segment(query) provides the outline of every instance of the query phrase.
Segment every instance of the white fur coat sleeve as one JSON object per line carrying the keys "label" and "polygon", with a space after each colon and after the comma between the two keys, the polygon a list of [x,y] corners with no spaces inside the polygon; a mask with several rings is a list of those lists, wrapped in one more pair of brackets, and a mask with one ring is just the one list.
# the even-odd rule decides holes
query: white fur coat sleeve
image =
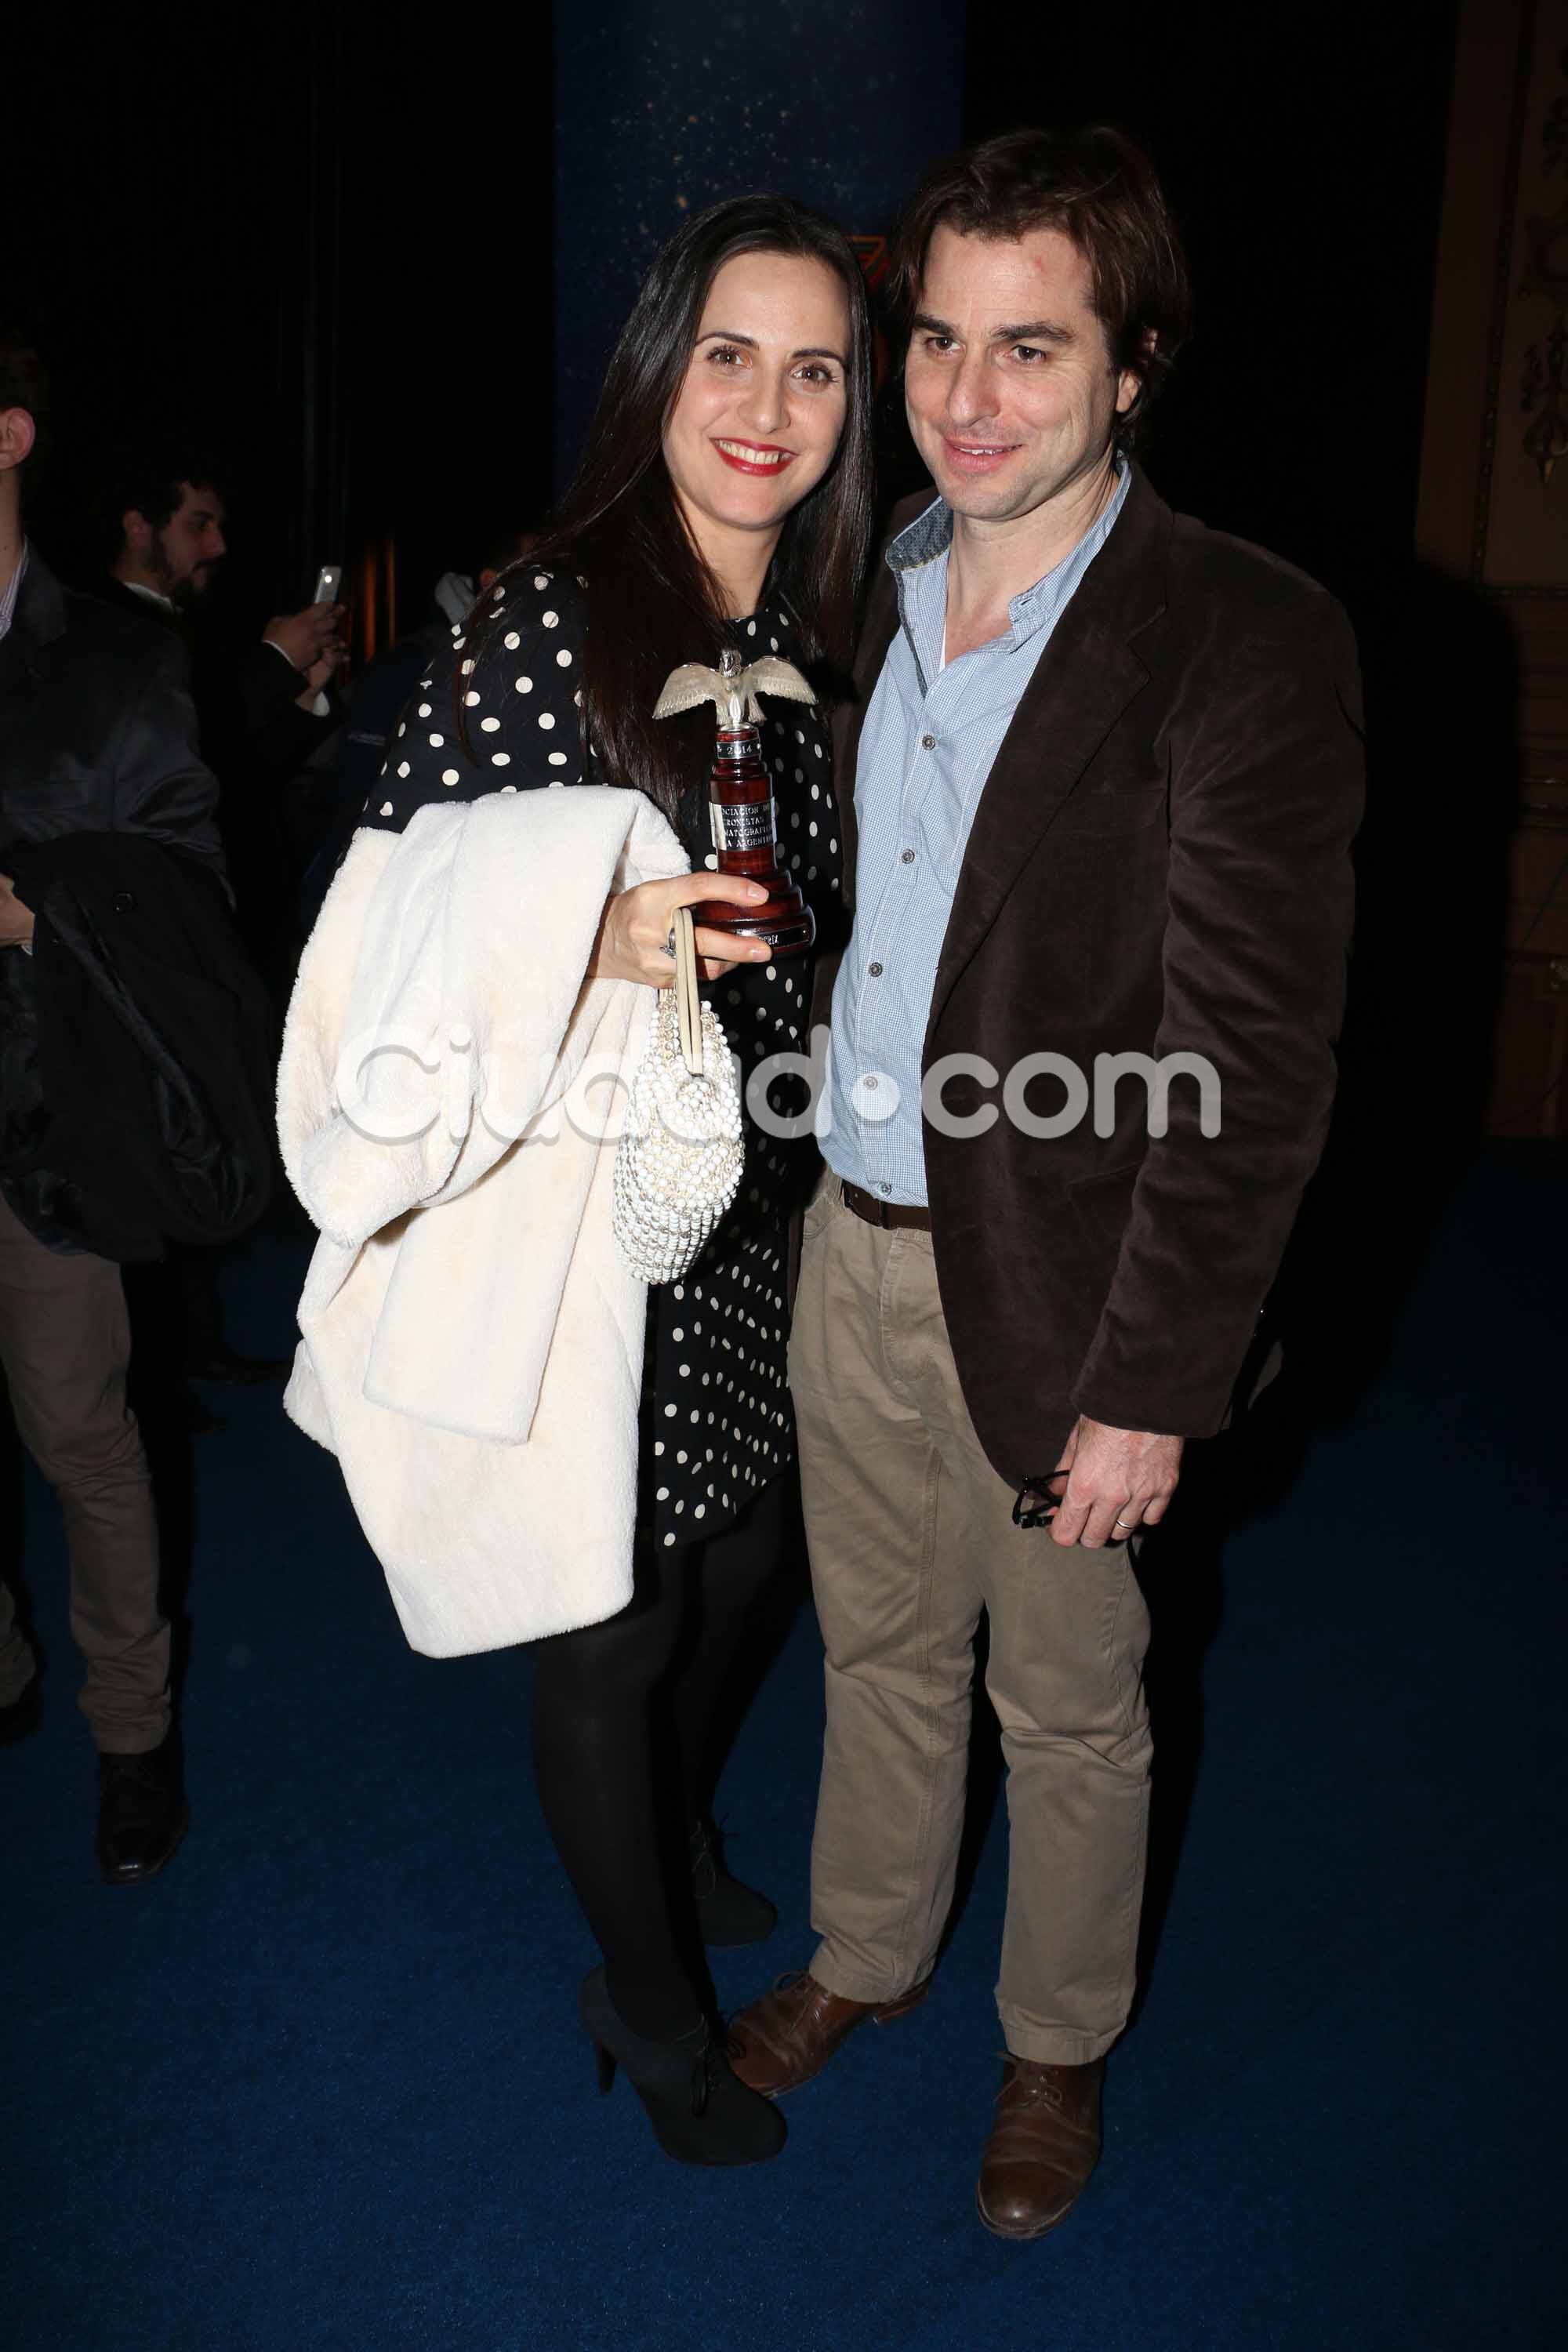
{"label": "white fur coat sleeve", "polygon": [[338,1454],[351,1496],[413,1647],[429,1655],[454,1655],[534,1639],[611,1616],[630,1598],[646,1287],[622,1266],[611,1239],[614,1142],[582,1131],[610,1108],[608,1087],[591,1082],[600,1056],[630,1076],[641,1056],[654,992],[584,977],[605,899],[614,891],[687,870],[679,839],[642,793],[563,787],[422,807],[402,835],[356,834],[305,950],[288,1017],[279,1078],[279,1131],[289,1178],[321,1234],[298,1311],[301,1339],[284,1405],[301,1428]]}

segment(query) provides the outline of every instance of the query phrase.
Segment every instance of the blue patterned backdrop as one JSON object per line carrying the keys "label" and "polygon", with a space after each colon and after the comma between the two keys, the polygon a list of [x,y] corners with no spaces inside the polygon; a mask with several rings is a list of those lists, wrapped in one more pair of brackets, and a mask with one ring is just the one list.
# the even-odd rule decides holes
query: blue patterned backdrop
{"label": "blue patterned backdrop", "polygon": [[612,346],[648,260],[687,214],[722,197],[763,188],[786,193],[829,213],[853,234],[883,232],[928,161],[959,142],[964,20],[963,0],[780,0],[764,11],[669,0],[559,0],[555,8],[557,393],[555,436],[558,482],[573,462]]}

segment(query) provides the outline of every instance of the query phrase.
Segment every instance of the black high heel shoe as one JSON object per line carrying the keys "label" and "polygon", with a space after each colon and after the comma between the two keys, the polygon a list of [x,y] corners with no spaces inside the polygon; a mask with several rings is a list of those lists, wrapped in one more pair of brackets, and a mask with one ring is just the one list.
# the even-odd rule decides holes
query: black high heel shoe
{"label": "black high heel shoe", "polygon": [[701,1939],[706,1946],[720,1948],[739,1947],[759,1942],[770,1936],[778,1923],[776,1907],[766,1895],[734,1878],[726,1866],[721,1832],[710,1818],[698,1815],[690,1823],[689,1840],[693,1889]]}
{"label": "black high heel shoe", "polygon": [[731,2070],[723,2047],[705,2021],[671,2042],[652,2040],[632,2033],[614,2009],[600,1966],[586,1977],[580,1993],[580,2013],[595,2047],[600,2092],[608,2093],[618,2063],[642,2101],[661,2149],[679,2161],[708,2166],[736,2166],[768,2160],[782,2149],[787,2131],[775,2105],[742,2084]]}

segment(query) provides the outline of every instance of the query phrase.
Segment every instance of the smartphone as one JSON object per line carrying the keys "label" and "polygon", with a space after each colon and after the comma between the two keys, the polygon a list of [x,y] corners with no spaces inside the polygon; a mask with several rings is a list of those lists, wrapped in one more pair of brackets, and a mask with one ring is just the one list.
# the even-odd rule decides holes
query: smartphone
{"label": "smartphone", "polygon": [[310,602],[315,604],[334,604],[338,601],[343,568],[339,564],[323,564],[319,568],[314,590]]}

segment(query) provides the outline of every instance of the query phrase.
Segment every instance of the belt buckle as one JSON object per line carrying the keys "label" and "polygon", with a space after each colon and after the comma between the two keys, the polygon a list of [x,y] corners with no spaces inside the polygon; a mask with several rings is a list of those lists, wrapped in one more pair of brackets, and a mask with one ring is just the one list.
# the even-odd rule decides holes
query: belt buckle
{"label": "belt buckle", "polygon": [[843,1203],[865,1222],[875,1223],[880,1229],[889,1230],[889,1203],[877,1200],[867,1189],[840,1179]]}

